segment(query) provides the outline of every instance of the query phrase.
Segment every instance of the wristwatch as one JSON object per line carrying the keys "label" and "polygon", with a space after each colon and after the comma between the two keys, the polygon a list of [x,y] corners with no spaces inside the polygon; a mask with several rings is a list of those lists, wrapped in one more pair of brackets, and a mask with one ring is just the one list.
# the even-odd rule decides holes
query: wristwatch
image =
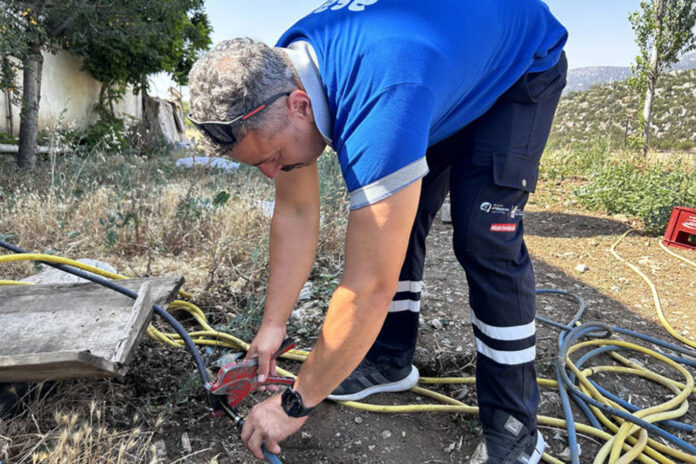
{"label": "wristwatch", "polygon": [[298,418],[307,416],[315,407],[305,407],[301,395],[290,387],[288,387],[283,393],[281,399],[281,404],[283,409],[288,416]]}

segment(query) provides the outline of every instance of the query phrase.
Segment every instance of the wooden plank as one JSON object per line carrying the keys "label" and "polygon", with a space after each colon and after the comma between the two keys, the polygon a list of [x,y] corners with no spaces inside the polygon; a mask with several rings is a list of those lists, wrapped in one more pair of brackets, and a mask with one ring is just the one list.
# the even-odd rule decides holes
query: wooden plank
{"label": "wooden plank", "polygon": [[[24,286],[0,287],[0,375],[0,381],[14,381],[17,369],[5,372],[5,367],[16,366],[10,359],[23,355],[49,355],[46,359],[54,367],[55,375],[63,375],[55,366],[61,365],[50,360],[50,354],[69,352],[88,352],[93,356],[107,361],[106,370],[117,371],[121,363],[127,361],[140,336],[147,326],[152,315],[152,302],[164,305],[172,300],[183,281],[183,277],[163,277],[159,278],[118,280],[118,284],[137,292],[145,282],[149,282],[149,290],[140,295],[135,304],[131,298],[94,283],[55,284]],[[42,375],[47,373],[35,363],[28,369]],[[93,366],[87,362],[84,374],[90,376],[95,374]],[[71,368],[71,374],[77,374],[80,368]],[[81,358],[74,362],[79,365]]]}
{"label": "wooden plank", "polygon": [[152,297],[152,286],[151,282],[145,282],[138,291],[138,297],[133,306],[131,312],[131,319],[127,325],[125,332],[128,335],[117,344],[114,354],[109,358],[114,362],[122,365],[126,365],[132,355],[132,348],[141,337],[150,321],[154,311]]}
{"label": "wooden plank", "polygon": [[125,373],[125,369],[114,363],[92,355],[87,351],[68,351],[64,352],[27,354],[12,356],[0,356],[0,382],[12,382],[39,381],[49,379],[62,379],[82,377],[113,377]]}

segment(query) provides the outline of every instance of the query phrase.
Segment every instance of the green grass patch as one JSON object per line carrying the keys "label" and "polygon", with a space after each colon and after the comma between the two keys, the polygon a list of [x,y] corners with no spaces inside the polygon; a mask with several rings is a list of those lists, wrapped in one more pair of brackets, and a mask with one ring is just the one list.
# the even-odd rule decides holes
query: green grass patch
{"label": "green grass patch", "polygon": [[694,206],[696,202],[696,170],[694,157],[687,153],[651,153],[646,157],[634,152],[614,149],[609,139],[603,138],[584,144],[577,144],[569,148],[550,151],[542,159],[540,170],[540,179],[555,181],[571,179],[583,181],[583,185],[571,191],[571,195],[582,207],[610,214],[622,214],[641,219],[646,231],[653,234],[662,234],[674,206]]}
{"label": "green grass patch", "polygon": [[574,191],[581,205],[591,209],[600,210],[612,214],[623,214],[640,218],[643,222],[647,232],[660,235],[664,230],[674,206],[693,206],[696,199],[696,172],[683,169],[673,169],[669,167],[657,165],[643,168],[628,160],[624,160],[617,163],[611,163],[595,173],[592,180]]}

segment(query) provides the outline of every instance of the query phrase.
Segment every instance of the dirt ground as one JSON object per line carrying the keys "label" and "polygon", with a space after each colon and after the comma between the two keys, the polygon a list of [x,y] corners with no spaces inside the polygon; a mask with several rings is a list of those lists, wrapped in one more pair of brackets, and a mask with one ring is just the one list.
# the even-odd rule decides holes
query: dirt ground
{"label": "dirt ground", "polygon": [[[653,335],[670,342],[674,341],[659,323],[648,287],[637,275],[611,255],[610,247],[631,225],[625,217],[610,217],[575,210],[570,206],[546,201],[541,206],[532,201],[526,211],[525,223],[528,246],[534,262],[538,288],[564,289],[581,295],[588,305],[582,321],[599,321]],[[327,401],[317,409],[299,433],[282,443],[281,461],[286,463],[465,463],[479,439],[480,427],[475,416],[446,413],[380,414],[356,410]],[[465,277],[451,252],[452,227],[437,220],[428,240],[420,338],[415,363],[423,376],[473,376],[475,366],[475,347],[469,323],[468,295]],[[642,269],[656,284],[667,319],[680,334],[693,337],[696,295],[696,280],[693,269],[660,249],[657,238],[632,234],[618,248],[619,254]],[[166,441],[165,462],[207,462],[214,457],[220,462],[249,463],[256,461],[245,454],[237,434],[222,420],[211,419],[198,401],[176,406],[175,417],[181,418],[166,425],[159,438]],[[153,384],[137,377],[170,378],[163,387],[176,388],[180,383],[171,360],[145,354],[154,348],[150,341],[141,350],[139,363],[148,374],[136,371],[125,379],[125,383],[139,385],[135,394],[152,394]],[[645,406],[664,400],[665,394],[648,382],[605,375],[599,379],[604,386]],[[541,377],[553,378],[558,331],[538,324],[538,370]],[[538,297],[538,314],[559,321],[570,321],[577,309],[576,303],[566,298],[545,295]],[[369,402],[379,404],[420,404],[432,401],[411,393],[376,395]],[[561,458],[567,446],[564,430],[545,427],[543,432],[553,455]],[[542,388],[541,414],[562,418],[558,393]],[[437,389],[471,405],[475,405],[476,395],[473,386],[458,385]],[[293,334],[302,347],[309,348],[319,328],[321,313],[317,310],[308,330]],[[591,462],[600,445],[594,438],[581,438],[582,462]],[[181,438],[185,432],[191,444],[191,452],[183,448]],[[693,405],[684,421],[696,424]],[[694,253],[682,250],[683,255],[694,260]],[[182,372],[190,368],[182,357]],[[283,362],[291,370],[298,368],[291,362]],[[264,398],[260,394],[247,405]],[[583,265],[586,269],[581,272],[575,268]],[[184,355],[172,353],[178,359]]]}
{"label": "dirt ground", "polygon": [[[531,202],[525,213],[526,241],[534,262],[538,288],[565,289],[583,297],[588,306],[581,321],[599,321],[652,335],[670,342],[676,342],[659,323],[649,289],[637,275],[611,255],[609,248],[631,225],[625,217],[610,217],[574,209],[572,205],[551,201],[554,184],[544,185],[544,203]],[[447,413],[381,414],[356,410],[326,401],[312,414],[302,430],[282,443],[282,463],[466,463],[479,438],[480,428],[476,416]],[[123,409],[110,411],[112,417],[125,419],[137,409],[147,418],[162,410],[171,417],[153,439],[159,443],[161,461],[172,463],[258,463],[244,450],[238,435],[225,419],[212,418],[205,408],[197,376],[187,353],[145,339],[138,350],[130,374],[117,381],[93,381],[94,392],[122,398]],[[473,376],[475,367],[475,346],[470,326],[466,279],[451,251],[452,227],[437,220],[429,237],[422,303],[422,323],[415,363],[423,376]],[[657,238],[632,233],[617,249],[625,259],[639,266],[656,284],[667,319],[681,335],[696,338],[696,277],[693,269],[660,249]],[[597,378],[604,387],[643,406],[666,400],[667,392],[648,382],[605,374]],[[553,378],[558,331],[538,323],[538,372],[540,377]],[[575,301],[557,296],[538,296],[538,314],[562,322],[570,321],[577,309]],[[310,348],[321,321],[319,309],[314,308],[315,317],[307,319],[314,325],[297,334],[297,325],[290,324],[290,332],[303,348]],[[542,428],[550,453],[560,458],[567,446],[564,429]],[[562,418],[559,393],[544,387],[541,398],[540,414]],[[368,402],[382,404],[418,404],[431,402],[412,393],[376,395]],[[475,405],[476,393],[472,385],[456,385],[437,389],[470,405]],[[581,437],[582,463],[590,463],[600,445],[595,438]],[[692,405],[684,421],[696,424],[696,409]],[[247,407],[264,398],[263,393],[247,400]],[[281,366],[296,371],[298,363],[282,362]],[[683,256],[696,260],[696,252],[680,251]],[[311,301],[303,310],[311,313]]]}

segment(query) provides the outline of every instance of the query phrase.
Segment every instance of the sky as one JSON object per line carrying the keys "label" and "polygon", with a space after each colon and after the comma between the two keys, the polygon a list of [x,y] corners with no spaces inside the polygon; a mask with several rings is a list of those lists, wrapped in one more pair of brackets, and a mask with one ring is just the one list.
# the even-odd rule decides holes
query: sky
{"label": "sky", "polygon": [[[593,66],[630,66],[638,52],[633,33],[628,18],[630,12],[638,10],[640,0],[545,0],[553,13],[569,30],[569,38],[566,48],[570,68]],[[207,14],[213,28],[212,39],[214,44],[226,39],[245,36],[260,40],[272,45],[287,28],[321,4],[325,0],[206,0],[205,5]],[[159,75],[151,79],[151,94],[164,96],[172,82],[164,75]],[[438,0],[421,0],[435,3]]]}

